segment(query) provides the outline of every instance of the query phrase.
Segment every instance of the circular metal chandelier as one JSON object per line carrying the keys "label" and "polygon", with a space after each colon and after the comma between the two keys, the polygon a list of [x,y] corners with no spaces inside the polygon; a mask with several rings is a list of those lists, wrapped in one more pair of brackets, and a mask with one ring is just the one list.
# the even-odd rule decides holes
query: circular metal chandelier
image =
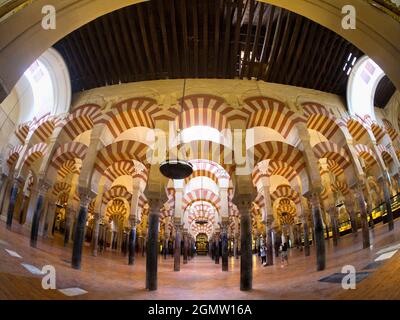
{"label": "circular metal chandelier", "polygon": [[[178,154],[176,159],[167,159],[160,164],[160,172],[166,177],[171,179],[178,180],[184,179],[189,176],[193,173],[193,165],[188,161],[184,159],[179,159]],[[186,79],[184,79],[183,92],[181,103],[181,108],[180,113],[182,113],[183,106],[184,100],[186,83]],[[180,140],[180,134],[177,135]],[[179,146],[179,140],[178,141]]]}

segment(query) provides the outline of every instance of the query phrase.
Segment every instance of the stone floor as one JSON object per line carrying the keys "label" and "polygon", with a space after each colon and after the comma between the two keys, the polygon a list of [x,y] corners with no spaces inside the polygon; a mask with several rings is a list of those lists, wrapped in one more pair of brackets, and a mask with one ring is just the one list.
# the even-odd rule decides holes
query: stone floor
{"label": "stone floor", "polygon": [[[289,253],[289,265],[281,268],[278,260],[274,266],[266,267],[261,266],[259,258],[254,255],[253,290],[249,292],[239,291],[240,259],[229,258],[229,272],[221,272],[221,264],[217,265],[208,257],[202,256],[196,257],[181,267],[181,272],[173,272],[173,259],[169,256],[165,261],[160,255],[158,270],[158,290],[151,292],[145,291],[145,258],[138,256],[134,266],[127,266],[127,258],[118,253],[108,251],[97,257],[90,256],[89,244],[85,244],[82,270],[73,270],[70,265],[72,247],[64,248],[61,244],[61,235],[56,236],[54,240],[39,240],[37,249],[30,248],[28,232],[17,224],[13,225],[13,231],[6,230],[4,223],[0,222],[0,299],[204,299],[209,300],[220,299],[368,299],[372,297],[376,299],[400,299],[400,253],[396,253],[392,258],[386,260],[364,280],[357,284],[357,290],[343,290],[340,283],[321,282],[317,280],[335,273],[340,273],[343,266],[350,264],[360,271],[379,256],[379,251],[392,245],[400,244],[400,221],[395,222],[395,231],[389,233],[386,225],[378,225],[370,232],[372,246],[368,249],[362,250],[361,231],[358,236],[348,235],[341,238],[337,247],[333,246],[332,240],[327,241],[327,267],[324,271],[316,272],[314,250],[311,246],[311,256],[307,257],[298,249],[291,249]],[[73,288],[79,287],[88,293],[69,298],[57,290],[44,290],[41,286],[42,276],[33,274],[23,267],[21,263],[30,264],[40,269],[45,265],[52,265],[56,268],[57,282],[57,289]],[[5,249],[15,251],[20,257],[11,256]]]}

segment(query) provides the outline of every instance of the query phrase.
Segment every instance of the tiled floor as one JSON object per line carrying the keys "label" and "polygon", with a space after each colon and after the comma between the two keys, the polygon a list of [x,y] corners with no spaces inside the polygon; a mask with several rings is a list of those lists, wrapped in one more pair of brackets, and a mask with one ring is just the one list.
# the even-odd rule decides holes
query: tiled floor
{"label": "tiled floor", "polygon": [[[61,236],[56,236],[54,240],[39,240],[37,249],[30,248],[28,233],[17,225],[13,225],[13,231],[6,230],[3,222],[0,223],[0,299],[209,299],[334,299],[338,297],[342,299],[363,298],[371,297],[362,290],[368,290],[382,282],[388,287],[397,282],[397,293],[375,290],[375,298],[400,298],[399,288],[400,272],[394,273],[391,265],[395,264],[398,271],[400,267],[400,254],[396,253],[393,257],[377,265],[377,270],[369,270],[372,274],[356,285],[357,289],[350,292],[342,289],[340,283],[321,282],[317,280],[335,273],[340,273],[343,266],[351,263],[359,273],[379,256],[378,251],[400,243],[400,220],[395,225],[395,231],[388,233],[386,225],[378,225],[371,233],[372,248],[363,250],[361,232],[355,237],[348,235],[341,238],[338,247],[333,247],[331,240],[327,242],[327,269],[318,273],[315,268],[314,248],[311,247],[311,257],[304,257],[303,252],[292,248],[289,254],[289,266],[281,268],[279,263],[269,267],[261,267],[258,257],[254,256],[253,290],[249,292],[239,291],[240,261],[230,257],[229,264],[230,272],[221,272],[221,265],[216,265],[209,257],[199,256],[181,266],[181,272],[173,272],[173,259],[170,257],[166,260],[159,256],[158,279],[158,291],[151,292],[145,291],[145,258],[138,257],[134,266],[127,266],[127,258],[113,252],[106,252],[96,258],[90,255],[87,244],[84,249],[84,256],[81,270],[75,270],[70,267],[71,247],[65,248],[61,246]],[[28,264],[41,270],[44,265],[53,265],[56,270],[57,289],[80,288],[64,291],[68,293],[81,293],[75,296],[68,296],[57,290],[43,290],[41,284],[42,276],[31,272],[20,263]],[[10,255],[5,249],[16,252],[21,258]],[[381,279],[382,271],[388,269],[390,274],[384,273]]]}

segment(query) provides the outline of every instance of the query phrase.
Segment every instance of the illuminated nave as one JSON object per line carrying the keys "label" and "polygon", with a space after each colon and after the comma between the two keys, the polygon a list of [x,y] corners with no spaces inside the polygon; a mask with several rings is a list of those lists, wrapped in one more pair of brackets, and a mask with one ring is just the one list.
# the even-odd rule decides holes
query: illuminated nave
{"label": "illuminated nave", "polygon": [[[113,5],[80,4],[90,12],[71,23],[69,31],[42,32],[43,41],[31,44],[35,50],[25,50],[20,29],[4,38],[0,67],[11,48],[22,53],[10,58],[14,69],[6,65],[0,71],[1,82],[0,167],[0,282],[7,284],[0,291],[0,299],[65,299],[61,293],[40,290],[40,281],[20,263],[36,266],[51,265],[57,269],[57,285],[82,288],[87,293],[77,298],[96,299],[247,299],[371,299],[371,288],[377,288],[373,298],[385,298],[387,293],[378,290],[381,279],[395,278],[386,285],[396,287],[400,279],[389,272],[398,264],[400,199],[400,102],[398,66],[391,58],[391,32],[382,43],[381,56],[375,49],[373,36],[365,37],[365,45],[316,17],[312,7],[299,12],[286,1],[240,1],[151,0],[147,1],[115,1]],[[362,277],[356,292],[344,292],[338,284],[322,281],[326,277],[340,273],[344,265],[352,265]],[[5,24],[34,18],[39,1],[12,8],[0,21],[0,36],[5,34]],[[399,21],[366,2],[363,19],[384,15],[385,28],[400,31]],[[60,3],[56,9],[61,26],[69,13]],[[372,271],[379,267],[382,278]],[[394,253],[383,260],[381,254]],[[364,268],[375,261],[373,269]],[[358,38],[366,31],[359,28]]]}

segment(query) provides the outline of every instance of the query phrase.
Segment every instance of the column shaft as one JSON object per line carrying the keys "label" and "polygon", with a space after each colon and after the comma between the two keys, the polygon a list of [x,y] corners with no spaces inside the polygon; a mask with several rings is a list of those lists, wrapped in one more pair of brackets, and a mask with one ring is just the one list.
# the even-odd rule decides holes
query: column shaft
{"label": "column shaft", "polygon": [[158,211],[153,209],[149,214],[148,223],[148,241],[147,245],[146,266],[146,288],[151,291],[157,290],[157,272],[158,250],[158,233],[159,215]]}

